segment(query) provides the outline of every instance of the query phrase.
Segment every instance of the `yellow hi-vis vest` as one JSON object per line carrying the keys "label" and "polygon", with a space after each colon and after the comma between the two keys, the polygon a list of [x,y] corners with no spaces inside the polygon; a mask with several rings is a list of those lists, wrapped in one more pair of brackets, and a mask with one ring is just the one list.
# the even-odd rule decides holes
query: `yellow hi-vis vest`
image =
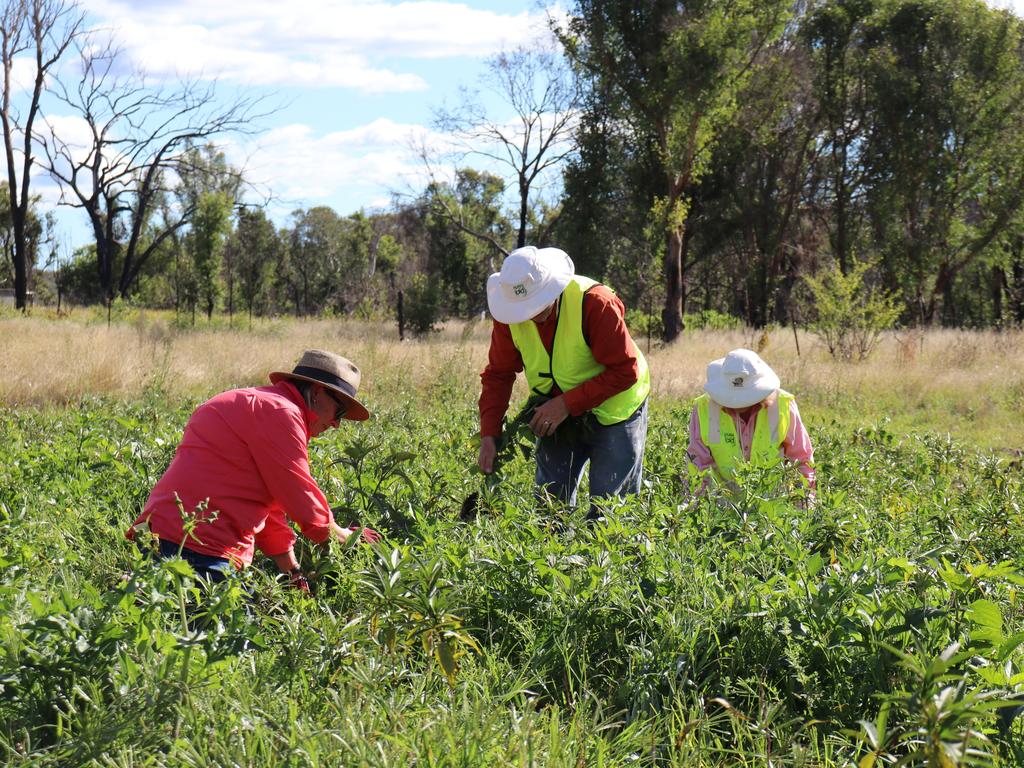
{"label": "yellow hi-vis vest", "polygon": [[[588,278],[575,276],[563,291],[557,308],[558,316],[551,354],[546,350],[533,320],[510,324],[512,339],[523,360],[527,381],[533,393],[546,394],[551,392],[553,383],[564,393],[601,373],[606,368],[595,360],[583,332],[583,298],[586,292],[599,283]],[[607,399],[592,410],[601,425],[611,425],[628,419],[645,400],[650,390],[649,372],[646,360],[631,338],[630,340],[638,363],[638,380],[629,388]]]}
{"label": "yellow hi-vis vest", "polygon": [[[746,461],[732,417],[705,393],[695,400],[698,415],[701,438],[710,451],[714,460],[715,475],[720,479],[731,480],[738,464]],[[781,388],[766,399],[765,405],[757,413],[750,454],[751,464],[764,466],[773,463],[782,455],[782,445],[788,433],[790,418],[790,403],[795,397]]]}

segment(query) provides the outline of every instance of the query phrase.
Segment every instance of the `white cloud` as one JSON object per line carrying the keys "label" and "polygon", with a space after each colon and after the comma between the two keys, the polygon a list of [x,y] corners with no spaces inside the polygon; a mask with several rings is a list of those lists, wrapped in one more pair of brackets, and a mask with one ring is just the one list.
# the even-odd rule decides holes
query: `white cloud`
{"label": "white cloud", "polygon": [[414,71],[400,71],[399,66],[414,67],[408,60],[487,55],[536,35],[544,16],[527,12],[511,15],[473,8],[463,3],[426,0],[393,3],[376,0],[311,0],[293,4],[272,0],[253,0],[245,3],[202,0],[143,2],[136,0],[93,0],[89,11],[100,26],[111,27],[134,60],[157,77],[199,72],[251,85],[340,86],[370,92],[397,92],[426,89],[426,81]]}
{"label": "white cloud", "polygon": [[989,5],[993,7],[1014,12],[1018,16],[1024,17],[1024,0],[987,0]]}
{"label": "white cloud", "polygon": [[293,124],[275,128],[251,144],[229,148],[229,155],[235,163],[244,164],[247,178],[260,189],[273,191],[279,213],[286,213],[296,207],[331,205],[344,216],[366,205],[367,200],[384,203],[392,192],[402,193],[423,187],[426,172],[410,148],[414,136],[425,131],[421,126],[397,123],[386,119],[377,119],[368,124],[351,129],[318,135],[309,125]]}

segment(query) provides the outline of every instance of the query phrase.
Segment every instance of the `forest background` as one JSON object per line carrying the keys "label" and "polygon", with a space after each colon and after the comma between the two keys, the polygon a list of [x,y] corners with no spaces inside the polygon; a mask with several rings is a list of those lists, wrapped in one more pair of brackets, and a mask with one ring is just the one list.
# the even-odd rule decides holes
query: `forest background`
{"label": "forest background", "polygon": [[[824,2],[579,2],[549,22],[557,45],[529,45],[492,57],[478,91],[464,90],[461,102],[437,109],[434,125],[452,139],[416,148],[431,181],[422,189],[395,195],[388,209],[343,213],[324,206],[296,209],[282,225],[274,224],[240,168],[229,163],[218,141],[255,130],[271,105],[252,99],[214,99],[216,85],[192,80],[156,90],[121,67],[116,41],[99,39],[72,2],[24,0],[5,4],[3,121],[8,173],[0,213],[4,275],[18,303],[94,303],[174,309],[179,322],[195,324],[199,315],[394,317],[401,298],[409,331],[425,333],[445,318],[471,318],[485,311],[484,280],[517,244],[558,245],[572,256],[579,272],[605,281],[620,293],[638,331],[673,340],[686,325],[820,324],[825,296],[871,307],[869,325],[1008,327],[1024,322],[1024,78],[1021,18],[976,0],[844,0]],[[29,187],[40,166],[60,184],[65,203],[79,208],[95,240],[68,255],[49,233],[50,216]],[[93,128],[90,139],[64,137],[46,118],[47,100],[73,109]],[[27,54],[37,62],[34,97],[13,91],[12,65]]]}

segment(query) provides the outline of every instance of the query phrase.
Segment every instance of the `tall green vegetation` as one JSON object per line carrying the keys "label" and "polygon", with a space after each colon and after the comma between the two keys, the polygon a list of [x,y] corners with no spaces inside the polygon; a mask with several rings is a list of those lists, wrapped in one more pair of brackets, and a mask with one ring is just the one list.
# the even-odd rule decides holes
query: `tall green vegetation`
{"label": "tall green vegetation", "polygon": [[227,275],[229,290],[229,313],[233,313],[234,286],[236,281],[247,312],[251,328],[253,313],[263,298],[264,290],[282,247],[277,232],[262,210],[258,209],[242,208],[238,214],[237,225],[225,248],[225,261],[228,266]]}
{"label": "tall green vegetation", "polygon": [[[1005,323],[1020,284],[1017,242],[1021,196],[1020,147],[1022,56],[1020,18],[975,0],[832,0],[806,6],[782,28],[766,6],[749,19],[745,50],[737,38],[716,38],[713,5],[578,3],[565,39],[590,84],[577,158],[568,165],[562,231],[571,250],[607,249],[610,261],[631,248],[635,264],[649,263],[651,241],[642,242],[637,221],[644,211],[662,212],[670,230],[663,290],[673,315],[680,292],[685,310],[725,310],[755,325],[791,319],[790,293],[801,275],[836,264],[843,274],[855,268],[858,253],[881,261],[887,283],[899,290],[903,323]],[[756,52],[737,69],[729,53]],[[682,255],[683,291],[678,292],[676,249]],[[676,197],[664,179],[688,181]],[[634,243],[621,231],[626,220]],[[672,111],[673,98],[686,105]],[[711,55],[700,45],[711,40]]]}
{"label": "tall green vegetation", "polygon": [[592,81],[592,89],[615,102],[622,131],[638,134],[655,149],[661,180],[650,214],[651,225],[665,238],[663,259],[665,299],[662,315],[665,339],[672,340],[682,331],[689,252],[695,221],[690,215],[695,188],[708,170],[712,145],[724,126],[734,119],[737,108],[736,95],[764,48],[781,30],[787,2],[701,2],[682,5],[656,0],[641,4],[604,0],[585,0],[577,4],[564,37],[570,56]]}
{"label": "tall green vegetation", "polygon": [[900,312],[893,295],[868,280],[869,262],[859,262],[845,275],[837,266],[816,276],[807,276],[806,281],[812,301],[809,316],[811,328],[824,342],[830,354],[837,358],[860,361],[866,359],[880,340],[882,332],[892,327]]}
{"label": "tall green vegetation", "polygon": [[389,536],[379,547],[299,547],[318,594],[311,600],[289,591],[262,557],[241,577],[207,590],[182,561],[148,563],[122,535],[170,458],[193,403],[169,404],[154,391],[135,403],[86,400],[65,408],[0,410],[0,638],[0,759],[9,764],[154,766],[243,764],[259,766],[442,764],[673,766],[1021,765],[1022,722],[1011,717],[1023,678],[1021,475],[1011,461],[929,434],[898,436],[881,427],[858,429],[839,423],[814,429],[820,486],[817,507],[802,510],[792,479],[778,468],[742,473],[740,494],[685,503],[679,475],[680,436],[686,432],[688,408],[653,402],[645,490],[589,526],[582,512],[537,505],[530,462],[515,454],[480,495],[481,516],[460,521],[459,501],[481,485],[468,435],[475,410],[458,369],[435,381],[399,382],[373,405],[377,419],[323,436],[312,448],[312,469],[343,521],[372,525]]}
{"label": "tall green vegetation", "polygon": [[225,192],[204,192],[199,198],[193,218],[191,244],[196,272],[199,298],[204,303],[208,321],[211,317],[223,290],[221,275],[223,263],[224,243],[228,228],[232,202]]}

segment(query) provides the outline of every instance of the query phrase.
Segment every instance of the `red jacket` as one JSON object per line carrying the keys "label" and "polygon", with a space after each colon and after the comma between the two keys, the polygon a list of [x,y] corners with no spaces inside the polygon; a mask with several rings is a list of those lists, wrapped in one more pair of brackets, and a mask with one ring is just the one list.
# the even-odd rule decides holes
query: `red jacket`
{"label": "red jacket", "polygon": [[[595,360],[606,368],[602,373],[563,394],[566,406],[572,416],[577,416],[599,405],[607,399],[631,387],[639,377],[639,366],[625,321],[622,301],[608,287],[599,284],[588,290],[583,299],[583,316],[584,334]],[[502,421],[508,407],[516,376],[524,367],[521,355],[515,345],[508,325],[494,320],[487,365],[481,375],[482,389],[478,404],[482,436],[500,436]],[[544,323],[537,326],[542,342],[550,355],[558,320],[557,312],[552,312]],[[553,387],[552,395],[560,394],[557,387]]]}
{"label": "red jacket", "polygon": [[[328,537],[333,517],[325,497],[310,473],[307,448],[312,415],[295,386],[285,380],[275,385],[226,391],[201,404],[191,416],[170,466],[153,489],[142,513],[134,523],[148,522],[151,532],[169,542],[182,543],[184,532],[177,497],[187,515],[194,512],[202,501],[209,500],[203,518],[184,545],[206,555],[228,558],[240,566],[252,561],[255,546],[271,557],[289,551],[296,537],[285,517],[294,521],[308,538],[319,543]],[[125,535],[133,539],[132,528]]]}

